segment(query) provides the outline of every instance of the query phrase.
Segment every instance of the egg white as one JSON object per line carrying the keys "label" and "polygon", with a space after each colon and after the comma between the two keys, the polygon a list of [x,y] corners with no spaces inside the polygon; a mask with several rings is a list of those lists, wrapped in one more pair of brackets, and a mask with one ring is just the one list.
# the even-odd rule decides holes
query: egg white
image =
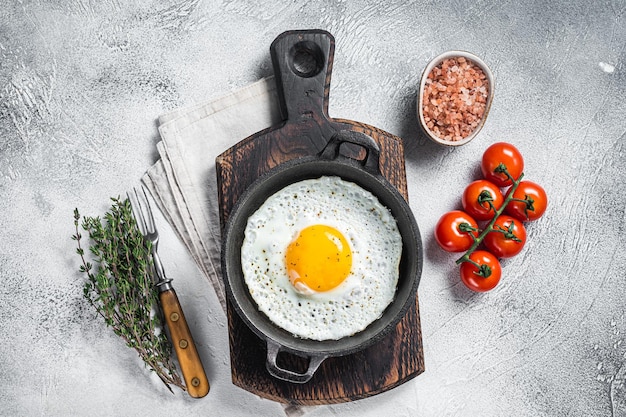
{"label": "egg white", "polygon": [[[273,323],[298,337],[316,340],[340,339],[363,330],[372,322],[381,316],[394,297],[398,279],[402,245],[401,236],[394,218],[372,193],[351,182],[345,181],[338,177],[322,177],[303,181],[289,185],[268,198],[258,210],[248,219],[241,254],[242,269],[249,292],[259,308]],[[289,281],[285,264],[285,253],[289,244],[303,228],[316,224],[323,224],[333,227],[342,233],[349,243],[352,251],[352,267],[350,273],[343,283],[330,291],[299,294]]]}

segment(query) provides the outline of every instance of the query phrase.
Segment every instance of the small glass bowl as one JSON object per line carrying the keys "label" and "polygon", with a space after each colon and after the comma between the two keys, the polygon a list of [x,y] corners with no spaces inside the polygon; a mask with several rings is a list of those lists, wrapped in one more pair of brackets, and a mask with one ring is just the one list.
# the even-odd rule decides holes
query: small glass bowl
{"label": "small glass bowl", "polygon": [[[488,66],[478,57],[468,52],[455,50],[451,50],[441,54],[431,60],[425,69],[421,77],[417,101],[417,111],[420,125],[425,134],[432,140],[437,143],[449,146],[461,146],[471,141],[481,130],[487,118],[493,98],[494,94],[495,81],[492,73]],[[471,61],[482,69],[489,84],[489,88],[487,98],[485,110],[482,118],[471,134],[459,141],[452,141],[443,139],[438,136],[427,127],[424,118],[422,107],[423,95],[427,77],[434,68],[445,60],[453,57],[463,57]]]}

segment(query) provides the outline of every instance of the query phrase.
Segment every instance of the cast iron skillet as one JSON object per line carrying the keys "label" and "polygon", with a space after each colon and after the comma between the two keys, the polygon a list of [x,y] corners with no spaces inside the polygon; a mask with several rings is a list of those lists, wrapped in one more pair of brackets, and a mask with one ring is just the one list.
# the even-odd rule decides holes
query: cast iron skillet
{"label": "cast iron skillet", "polygon": [[[227,291],[237,312],[246,324],[263,340],[267,342],[267,370],[275,377],[292,382],[301,383],[307,382],[324,359],[330,356],[342,356],[361,350],[379,340],[400,321],[414,299],[422,268],[422,247],[418,227],[409,206],[397,189],[382,176],[379,169],[379,147],[372,138],[362,133],[345,130],[333,135],[324,149],[316,156],[291,160],[279,165],[255,181],[242,195],[233,209],[225,228],[222,257],[222,267]],[[296,337],[275,325],[259,310],[249,293],[243,277],[241,262],[241,247],[248,218],[259,208],[268,197],[292,183],[322,176],[337,176],[354,183],[371,192],[390,210],[396,220],[402,239],[403,247],[399,271],[399,279],[395,297],[382,316],[359,333],[336,340],[315,341]],[[310,359],[308,368],[304,374],[282,368],[275,363],[279,352],[284,350]],[[366,149],[366,157],[361,161],[341,155],[340,148],[343,143],[355,144]]]}
{"label": "cast iron skillet", "polygon": [[[235,203],[223,229],[222,254],[222,268],[227,293],[236,312],[252,331],[267,344],[266,366],[270,374],[277,378],[296,383],[308,382],[326,357],[347,355],[362,350],[380,339],[398,324],[414,301],[422,266],[422,247],[418,227],[408,204],[394,186],[382,175],[379,163],[380,149],[375,140],[365,134],[345,129],[339,124],[329,122],[327,115],[327,90],[332,65],[333,37],[327,31],[314,30],[310,31],[290,31],[279,35],[270,47],[282,113],[285,124],[276,128],[283,134],[309,139],[318,151],[287,161],[267,171],[248,186]],[[389,209],[395,218],[402,237],[403,247],[399,271],[399,280],[394,299],[380,318],[359,333],[336,340],[317,341],[299,338],[273,324],[266,315],[259,311],[244,281],[241,264],[241,247],[248,218],[259,208],[268,197],[292,183],[322,176],[337,176],[354,183],[371,192]],[[308,369],[303,373],[279,366],[276,362],[279,352],[287,352],[310,359]],[[241,167],[244,176],[258,167]],[[305,58],[303,62],[295,61],[298,56]]]}

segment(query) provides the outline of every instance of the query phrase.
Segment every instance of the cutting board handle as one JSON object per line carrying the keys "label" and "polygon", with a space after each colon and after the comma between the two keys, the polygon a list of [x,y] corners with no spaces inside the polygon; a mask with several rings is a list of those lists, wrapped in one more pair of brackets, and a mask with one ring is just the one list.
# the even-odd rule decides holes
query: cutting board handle
{"label": "cutting board handle", "polygon": [[302,118],[322,116],[328,119],[328,89],[330,81],[334,52],[335,40],[331,34],[322,30],[298,30],[285,32],[278,36],[270,46],[270,50],[280,102],[280,107],[283,120],[296,121]]}

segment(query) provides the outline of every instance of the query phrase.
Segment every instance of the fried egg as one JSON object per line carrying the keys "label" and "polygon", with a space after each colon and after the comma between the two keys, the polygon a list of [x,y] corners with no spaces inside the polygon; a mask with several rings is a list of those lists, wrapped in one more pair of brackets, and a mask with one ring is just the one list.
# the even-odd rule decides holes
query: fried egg
{"label": "fried egg", "polygon": [[357,333],[381,316],[394,297],[398,280],[402,241],[395,219],[388,209],[370,192],[355,184],[333,176],[301,181],[285,187],[268,198],[255,213],[250,216],[245,230],[241,253],[242,272],[249,292],[259,308],[273,323],[298,337],[316,340],[335,340]]}

